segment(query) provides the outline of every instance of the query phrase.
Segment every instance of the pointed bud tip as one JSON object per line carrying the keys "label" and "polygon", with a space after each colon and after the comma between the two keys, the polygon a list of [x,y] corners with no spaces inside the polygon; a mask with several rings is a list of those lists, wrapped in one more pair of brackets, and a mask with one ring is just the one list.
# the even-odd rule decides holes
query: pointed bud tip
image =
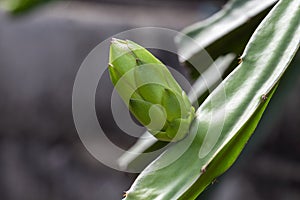
{"label": "pointed bud tip", "polygon": [[123,40],[115,38],[111,38],[111,44],[118,43],[125,44],[128,42],[125,40]]}

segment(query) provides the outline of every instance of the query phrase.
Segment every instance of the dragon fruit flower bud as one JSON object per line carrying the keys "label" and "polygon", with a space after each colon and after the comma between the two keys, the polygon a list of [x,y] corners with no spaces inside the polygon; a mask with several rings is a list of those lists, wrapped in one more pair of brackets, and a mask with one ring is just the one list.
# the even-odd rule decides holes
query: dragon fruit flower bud
{"label": "dragon fruit flower bud", "polygon": [[155,136],[158,140],[165,141],[170,141],[174,142],[182,139],[187,135],[191,123],[195,116],[195,109],[191,104],[186,94],[181,88],[169,71],[165,65],[144,48],[132,41],[126,40],[113,39],[110,46],[109,67],[108,65],[111,80],[119,94],[131,112],[141,124],[145,126],[151,134]]}

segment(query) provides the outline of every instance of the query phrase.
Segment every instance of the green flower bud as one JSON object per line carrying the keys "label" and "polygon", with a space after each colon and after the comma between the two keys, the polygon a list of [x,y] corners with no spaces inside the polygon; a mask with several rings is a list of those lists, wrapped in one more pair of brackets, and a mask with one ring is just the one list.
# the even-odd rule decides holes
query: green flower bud
{"label": "green flower bud", "polygon": [[111,80],[119,94],[131,112],[158,140],[167,141],[178,141],[185,137],[189,130],[190,125],[195,115],[195,110],[191,104],[187,96],[173,77],[165,65],[156,58],[147,50],[134,42],[126,40],[113,39],[110,46],[109,67],[108,66]]}

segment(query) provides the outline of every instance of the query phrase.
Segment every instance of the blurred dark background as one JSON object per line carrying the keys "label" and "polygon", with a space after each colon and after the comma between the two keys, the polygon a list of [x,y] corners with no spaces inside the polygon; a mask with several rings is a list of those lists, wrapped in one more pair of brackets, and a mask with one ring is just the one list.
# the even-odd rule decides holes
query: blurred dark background
{"label": "blurred dark background", "polygon": [[[136,175],[117,171],[104,166],[89,154],[78,137],[72,118],[72,88],[77,71],[87,54],[100,42],[113,35],[131,28],[147,26],[157,26],[179,30],[212,14],[220,9],[227,2],[224,0],[123,0],[89,0],[85,1],[55,1],[38,7],[29,12],[17,16],[13,16],[4,11],[0,11],[0,117],[0,199],[7,200],[104,200],[121,199],[123,191],[128,189]],[[226,200],[262,200],[266,199],[283,200],[300,200],[300,119],[299,115],[300,95],[300,81],[299,70],[292,69],[288,72],[292,80],[282,80],[281,93],[277,94],[271,102],[272,112],[268,109],[261,124],[237,163],[211,187],[204,194],[203,199]],[[112,120],[109,108],[112,87],[107,75],[100,81],[108,86],[97,92],[97,112],[107,113],[107,118],[100,120],[112,140],[122,148],[129,148],[135,140],[121,133]],[[184,68],[179,65],[175,55],[160,52],[156,55],[168,64],[184,72]]]}

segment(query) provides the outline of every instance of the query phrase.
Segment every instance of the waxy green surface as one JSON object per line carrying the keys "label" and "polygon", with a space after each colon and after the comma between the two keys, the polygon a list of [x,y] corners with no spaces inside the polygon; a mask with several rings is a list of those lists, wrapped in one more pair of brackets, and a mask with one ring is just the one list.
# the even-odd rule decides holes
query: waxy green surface
{"label": "waxy green surface", "polygon": [[[252,33],[260,22],[260,20],[267,14],[259,15],[277,2],[279,0],[230,0],[220,11],[207,19],[186,27],[182,32],[184,34],[195,40],[197,45],[190,44],[190,41],[179,35],[176,39],[181,57],[181,61],[184,62],[183,58],[190,60],[193,56],[197,56],[197,54],[205,48],[210,54],[223,53],[221,54],[228,53],[228,47],[239,45],[244,39],[243,37],[247,35],[246,39],[248,40]],[[239,52],[234,52],[232,48],[230,51],[236,53],[241,53]],[[218,42],[219,38],[223,41]],[[234,37],[239,37],[238,40]]]}
{"label": "waxy green surface", "polygon": [[[210,17],[204,20],[191,25],[185,28],[182,32],[186,36],[184,37],[180,33],[175,40],[177,44],[181,62],[185,64],[190,70],[191,77],[195,79],[200,75],[199,72],[203,73],[209,65],[203,62],[207,51],[214,60],[221,56],[229,53],[233,53],[240,56],[254,31],[260,23],[277,1],[278,0],[229,0],[222,9]],[[226,74],[227,75],[237,66],[237,62],[233,62]],[[189,64],[193,62],[193,65]],[[196,66],[197,70],[194,70]],[[187,39],[187,37],[192,39]]]}
{"label": "waxy green surface", "polygon": [[[283,0],[277,4],[259,26],[251,38],[241,58],[242,62],[213,92],[204,102],[197,111],[197,116],[192,125],[188,137],[172,146],[146,168],[138,177],[126,194],[125,200],[135,200],[146,199],[144,200],[194,199],[218,176],[225,172],[233,163],[254,131],[281,77],[285,71],[299,47],[300,35],[300,0]],[[182,156],[174,162],[164,168],[160,169],[160,165],[165,163],[184,147],[184,143],[189,144],[190,140],[192,143]],[[210,134],[215,134],[215,131],[219,131],[218,127],[222,127],[221,132],[215,144],[213,140],[207,140]],[[223,113],[225,109],[224,118],[215,118],[219,113]],[[223,98],[224,91],[226,95],[225,102]],[[200,152],[208,152],[206,155]]]}

